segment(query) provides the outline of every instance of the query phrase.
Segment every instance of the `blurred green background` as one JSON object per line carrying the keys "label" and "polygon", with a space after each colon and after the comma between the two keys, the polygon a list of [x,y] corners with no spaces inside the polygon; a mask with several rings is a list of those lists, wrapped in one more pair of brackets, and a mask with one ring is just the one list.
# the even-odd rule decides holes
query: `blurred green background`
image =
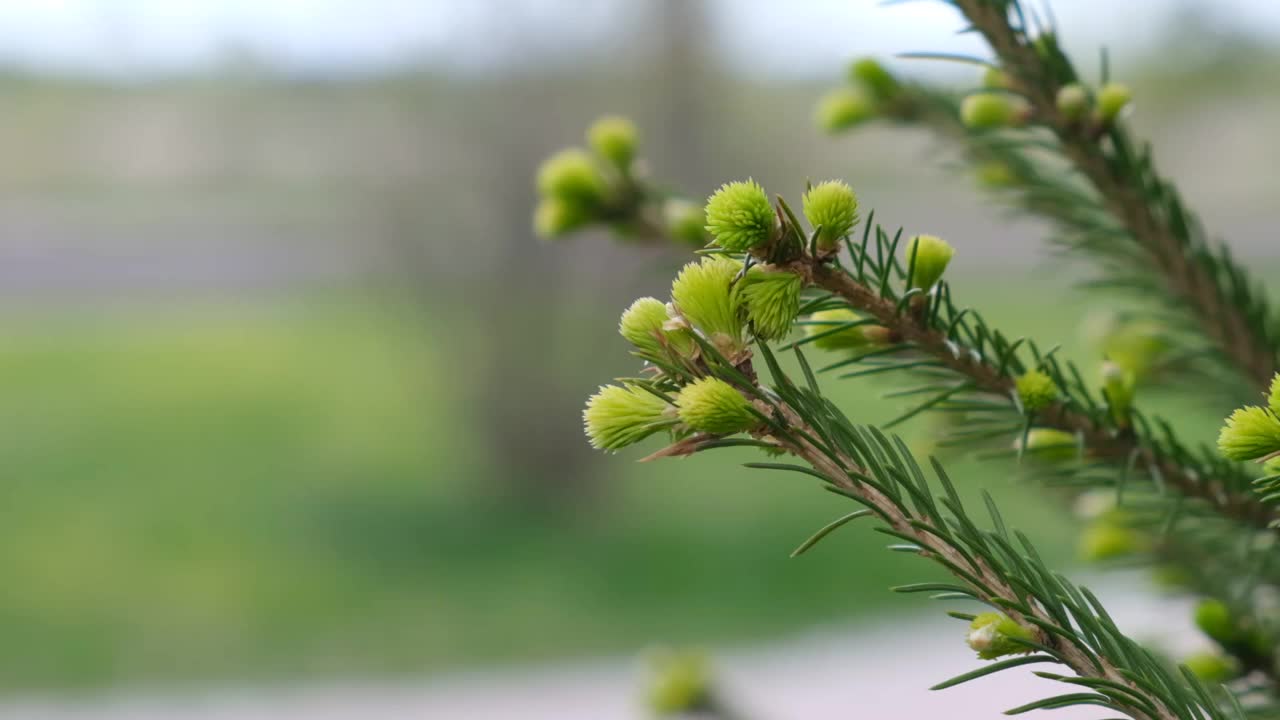
{"label": "blurred green background", "polygon": [[[788,551],[844,507],[802,480],[736,468],[731,453],[646,465],[591,453],[580,433],[580,404],[595,387],[631,367],[614,329],[618,312],[638,294],[662,294],[682,254],[586,236],[549,246],[531,239],[532,173],[541,157],[578,139],[591,118],[607,110],[635,117],[656,175],[700,198],[721,181],[749,174],[794,199],[808,178],[846,177],[883,222],[946,235],[958,248],[955,291],[1011,335],[1027,334],[1081,358],[1080,319],[1112,301],[1068,290],[1075,273],[1043,255],[1042,227],[985,202],[969,177],[946,167],[956,158],[919,132],[873,127],[834,141],[810,129],[811,102],[843,77],[842,59],[783,72],[723,47],[730,29],[722,4],[655,0],[590,26],[600,41],[564,49],[544,24],[518,24],[568,4],[475,3],[479,24],[515,19],[509,58],[475,69],[414,57],[352,72],[296,70],[234,42],[208,66],[122,74],[16,62],[0,77],[0,329],[0,493],[0,685],[10,690],[384,676],[630,652],[656,641],[705,644],[770,640],[818,624],[848,620],[904,603],[884,588],[933,571],[880,550],[884,537],[852,527],[796,561]],[[1275,267],[1274,212],[1280,97],[1269,95],[1280,60],[1274,36],[1239,29],[1247,20],[1194,5],[1164,18],[1150,49],[1118,54],[1116,72],[1137,89],[1136,125],[1156,142],[1164,168],[1242,254]],[[968,493],[990,486],[1016,525],[1031,529],[1060,566],[1073,562],[1070,514],[999,466],[954,461]],[[881,385],[827,380],[855,420],[892,418]],[[1185,427],[1207,440],[1222,410],[1166,399]],[[901,63],[893,68],[966,86],[969,72]],[[1103,37],[1085,32],[1067,45],[1087,53]],[[903,50],[934,47],[902,28]],[[864,51],[855,37],[840,48],[841,59]]]}

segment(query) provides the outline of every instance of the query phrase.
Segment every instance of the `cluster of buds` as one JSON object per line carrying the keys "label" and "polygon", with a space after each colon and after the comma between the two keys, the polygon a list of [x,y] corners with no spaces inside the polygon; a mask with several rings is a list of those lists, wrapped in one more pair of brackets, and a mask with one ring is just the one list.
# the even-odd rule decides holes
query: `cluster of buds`
{"label": "cluster of buds", "polygon": [[1237,409],[1227,420],[1219,435],[1218,442],[1219,451],[1228,459],[1240,461],[1255,460],[1267,464],[1280,458],[1280,374],[1276,374],[1271,384],[1266,407],[1252,406]]}
{"label": "cluster of buds", "polygon": [[796,259],[809,246],[819,258],[830,257],[839,251],[840,245],[850,234],[859,221],[857,196],[844,181],[830,180],[809,187],[802,198],[803,212],[811,227],[809,231],[799,227],[782,201],[775,207],[765,190],[753,180],[727,182],[709,198],[705,208],[706,228],[716,246],[733,253],[747,253],[765,262],[784,262]]}
{"label": "cluster of buds", "polygon": [[[744,274],[742,263],[724,255],[709,255],[686,265],[672,284],[670,303],[647,297],[635,301],[622,315],[618,331],[633,347],[635,355],[649,363],[648,370],[680,386],[672,396],[640,383],[605,386],[589,400],[583,416],[587,435],[593,447],[611,451],[626,447],[664,429],[679,435],[695,432],[726,435],[752,430],[760,422],[744,393],[724,380],[710,375],[701,357],[704,342],[735,365],[749,358],[747,325],[752,317],[767,317],[770,323],[791,325],[798,309],[801,280],[791,272],[792,280],[774,276],[785,274],[755,267]],[[791,317],[785,317],[787,307],[791,308]]]}
{"label": "cluster of buds", "polygon": [[[1005,72],[997,67],[990,67],[983,76],[983,89],[964,98],[960,108],[960,119],[965,126],[975,130],[989,130],[1011,127],[1021,127],[1033,119],[1033,109],[1018,93],[1017,83]],[[1093,92],[1080,83],[1073,82],[1060,87],[1055,98],[1055,105],[1062,122],[1074,126],[1086,126],[1098,133],[1113,125],[1132,100],[1132,90],[1124,83],[1110,82]]]}
{"label": "cluster of buds", "polygon": [[647,226],[658,226],[663,234],[694,246],[706,245],[703,209],[686,201],[654,197],[640,181],[640,163],[638,159],[638,132],[631,120],[616,116],[605,116],[595,121],[586,132],[587,148],[573,147],[557,152],[543,162],[536,175],[536,186],[540,199],[532,217],[535,234],[548,239],[560,237],[595,224],[608,226],[621,237],[628,237]]}
{"label": "cluster of buds", "polygon": [[1064,121],[1073,125],[1089,124],[1095,131],[1101,131],[1113,125],[1132,101],[1132,91],[1126,84],[1110,81],[1093,93],[1079,83],[1067,84],[1060,88],[1056,97],[1056,107]]}
{"label": "cluster of buds", "polygon": [[882,64],[871,58],[863,58],[852,62],[848,72],[848,84],[827,93],[817,103],[814,116],[815,122],[820,129],[833,134],[847,130],[879,116],[900,117],[909,109],[899,82]]}
{"label": "cluster of buds", "polygon": [[[726,183],[708,199],[704,213],[713,248],[697,260],[686,264],[673,281],[669,302],[647,297],[635,301],[620,318],[619,330],[660,386],[637,380],[602,388],[589,401],[583,415],[588,437],[595,448],[614,451],[665,430],[678,439],[693,433],[728,435],[757,430],[761,419],[749,400],[750,388],[734,386],[732,377],[717,377],[712,360],[723,361],[740,370],[749,367],[752,342],[786,339],[797,323],[807,270],[803,260],[822,262],[834,256],[858,222],[858,201],[849,185],[833,180],[810,186],[803,197],[803,213],[810,226],[807,230],[779,197],[776,208],[760,184],[751,179]],[[801,322],[814,345],[829,350],[859,349],[892,342],[893,332],[844,308],[820,310]],[[935,236],[917,235],[906,244],[903,259],[910,289],[928,294],[938,285],[955,249]]]}

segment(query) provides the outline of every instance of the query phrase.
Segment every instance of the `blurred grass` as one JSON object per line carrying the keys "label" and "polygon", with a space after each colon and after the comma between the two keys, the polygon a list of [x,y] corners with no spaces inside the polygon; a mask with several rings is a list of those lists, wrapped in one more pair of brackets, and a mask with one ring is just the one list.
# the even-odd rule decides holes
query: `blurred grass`
{"label": "blurred grass", "polygon": [[[790,549],[847,506],[794,475],[740,470],[729,453],[637,466],[634,451],[598,463],[601,501],[548,515],[527,513],[474,490],[489,485],[479,434],[462,425],[468,340],[465,319],[446,312],[431,315],[361,298],[309,298],[289,301],[76,312],[9,313],[0,361],[1,464],[10,471],[0,509],[0,637],[0,684],[9,688],[139,682],[398,673],[636,649],[653,641],[712,644],[762,638],[818,623],[856,618],[873,609],[923,606],[888,592],[886,586],[933,575],[926,563],[881,550],[887,539],[860,526],[841,531],[801,559],[788,559]],[[1043,338],[1064,338],[1072,355],[1077,321],[1086,308],[1042,288],[1000,286],[975,278],[960,287],[1002,327]],[[1058,565],[1071,561],[1069,514],[1048,496],[1013,483],[999,465],[952,464],[971,497],[981,485],[991,487],[1015,525],[1028,529]],[[886,420],[895,406],[876,398],[882,379],[826,384],[855,420]],[[603,307],[580,343],[598,343],[613,318]]]}

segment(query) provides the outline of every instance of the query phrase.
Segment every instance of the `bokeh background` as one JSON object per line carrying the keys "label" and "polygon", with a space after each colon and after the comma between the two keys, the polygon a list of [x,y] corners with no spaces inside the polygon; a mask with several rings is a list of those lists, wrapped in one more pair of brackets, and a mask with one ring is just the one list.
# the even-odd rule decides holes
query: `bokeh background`
{"label": "bokeh background", "polygon": [[[808,178],[845,177],[884,222],[947,236],[958,248],[956,290],[1012,334],[1027,333],[1080,356],[1080,320],[1113,301],[1069,290],[1076,270],[1044,255],[1043,228],[988,203],[948,149],[921,132],[872,126],[833,140],[813,130],[809,109],[855,56],[919,50],[981,51],[942,3],[625,0],[6,0],[0,10],[0,709],[8,717],[637,717],[635,654],[658,643],[708,648],[747,707],[770,709],[772,717],[824,717],[892,695],[914,698],[930,683],[969,661],[957,626],[930,624],[939,612],[886,592],[887,585],[930,577],[929,567],[882,551],[883,537],[852,527],[796,561],[787,552],[842,509],[811,486],[738,468],[724,455],[647,465],[591,453],[581,434],[580,404],[596,386],[631,367],[615,318],[634,296],[663,293],[682,252],[618,245],[602,235],[544,244],[530,234],[533,169],[605,111],[634,117],[654,173],[695,197],[747,174],[794,198]],[[1113,73],[1137,88],[1133,121],[1213,230],[1262,267],[1277,267],[1280,11],[1271,2],[1056,2],[1066,46],[1094,68],[1098,45],[1112,46]],[[988,486],[1063,568],[1074,564],[1071,514],[994,466],[955,460],[968,492]],[[886,420],[894,410],[870,384],[831,386],[856,420]],[[971,67],[888,60],[895,71],[962,86],[976,83]],[[988,716],[1009,704],[974,694],[919,706],[919,715],[963,706]],[[1209,439],[1219,408],[1178,413],[1188,431]],[[1099,581],[1124,605],[1141,584],[1111,575]]]}

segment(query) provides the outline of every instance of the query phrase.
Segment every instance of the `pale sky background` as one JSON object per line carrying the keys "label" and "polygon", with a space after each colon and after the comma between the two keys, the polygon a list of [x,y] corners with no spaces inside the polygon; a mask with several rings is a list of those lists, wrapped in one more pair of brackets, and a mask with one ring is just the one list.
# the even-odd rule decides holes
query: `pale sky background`
{"label": "pale sky background", "polygon": [[[528,47],[570,54],[583,51],[608,52],[597,44],[604,28],[622,29],[644,0],[3,0],[0,4],[0,61],[62,71],[124,74],[191,70],[215,64],[231,46],[248,49],[273,65],[295,71],[367,71],[419,61],[471,73],[518,63]],[[961,51],[979,48],[976,38],[955,35],[959,23],[953,10],[929,0],[884,7],[876,0],[712,0],[714,24],[724,31],[717,42],[733,59],[776,74],[827,72],[852,55],[886,55],[912,49]],[[1052,5],[1070,44],[1138,47],[1161,27],[1179,4],[1199,6],[1233,24],[1280,36],[1280,3],[1269,0],[1056,0]]]}

